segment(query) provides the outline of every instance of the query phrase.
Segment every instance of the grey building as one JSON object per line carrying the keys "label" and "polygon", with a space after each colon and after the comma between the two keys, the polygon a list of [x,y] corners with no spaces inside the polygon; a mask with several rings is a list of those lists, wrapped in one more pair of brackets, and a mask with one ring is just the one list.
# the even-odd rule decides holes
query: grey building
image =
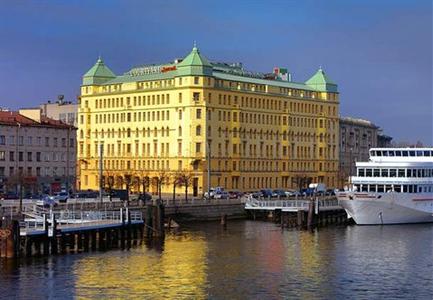
{"label": "grey building", "polygon": [[339,180],[341,186],[345,184],[349,176],[354,174],[355,170],[355,161],[367,161],[369,157],[369,149],[378,145],[378,135],[379,127],[371,122],[366,120],[347,117],[340,117],[339,123],[340,135],[339,172]]}

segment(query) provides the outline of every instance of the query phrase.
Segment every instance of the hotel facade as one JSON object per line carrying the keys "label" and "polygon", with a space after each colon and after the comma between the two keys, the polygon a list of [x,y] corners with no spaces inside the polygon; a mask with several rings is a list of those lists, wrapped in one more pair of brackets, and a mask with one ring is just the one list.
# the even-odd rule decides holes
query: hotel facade
{"label": "hotel facade", "polygon": [[[150,191],[156,192],[155,179],[162,174],[173,175],[179,172],[187,172],[191,177],[191,191],[195,196],[207,192],[209,177],[211,187],[221,186],[229,190],[256,190],[266,188],[298,188],[309,182],[322,182],[331,187],[337,186],[339,151],[339,96],[336,84],[320,69],[304,83],[292,82],[290,74],[284,69],[276,68],[269,74],[247,72],[241,64],[209,62],[195,46],[184,59],[165,64],[136,67],[117,77],[100,59],[83,77],[78,115],[78,162],[80,170],[79,185],[80,189],[99,189],[100,156],[103,160],[104,180],[111,178],[116,188],[123,188],[127,177],[137,182],[143,177],[150,178]],[[172,185],[167,182],[162,186],[163,192],[172,192]]]}

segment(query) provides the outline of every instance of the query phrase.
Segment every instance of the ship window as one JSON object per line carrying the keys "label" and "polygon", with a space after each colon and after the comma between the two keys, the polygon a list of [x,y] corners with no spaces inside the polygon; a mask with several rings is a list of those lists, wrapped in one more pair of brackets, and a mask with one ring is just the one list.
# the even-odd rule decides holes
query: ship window
{"label": "ship window", "polygon": [[413,157],[414,155],[415,157],[415,151],[409,151],[409,156]]}
{"label": "ship window", "polygon": [[406,157],[408,156],[408,151],[402,151],[403,156]]}
{"label": "ship window", "polygon": [[431,152],[429,151],[424,151],[424,156],[430,156]]}
{"label": "ship window", "polygon": [[380,177],[380,169],[374,169],[374,175],[372,176],[376,177]]}
{"label": "ship window", "polygon": [[381,177],[388,177],[388,169],[382,169],[381,172]]}
{"label": "ship window", "polygon": [[422,187],[420,185],[418,188],[418,192],[421,193],[422,193]]}
{"label": "ship window", "polygon": [[366,169],[366,177],[372,177],[372,169]]}
{"label": "ship window", "polygon": [[362,177],[365,176],[365,169],[358,169],[358,176]]}
{"label": "ship window", "polygon": [[422,169],[418,169],[417,171],[417,175],[419,176],[416,176],[420,178],[424,176],[421,175],[423,175],[422,173]]}
{"label": "ship window", "polygon": [[355,187],[358,192],[360,189],[360,185],[356,184]]}
{"label": "ship window", "polygon": [[376,185],[370,185],[370,192],[376,192]]}
{"label": "ship window", "polygon": [[423,151],[416,151],[417,156],[423,156]]}
{"label": "ship window", "polygon": [[402,156],[401,153],[401,151],[396,151],[395,154],[396,152],[396,156]]}
{"label": "ship window", "polygon": [[412,174],[411,169],[407,169],[407,173],[406,177],[409,177],[407,178],[412,177]]}
{"label": "ship window", "polygon": [[380,151],[376,151],[377,156],[382,156],[382,152]]}
{"label": "ship window", "polygon": [[377,188],[378,186],[377,192],[382,193],[384,192],[384,185],[378,185]]}
{"label": "ship window", "polygon": [[386,192],[392,191],[392,186],[390,185],[386,185]]}
{"label": "ship window", "polygon": [[394,151],[389,151],[389,156],[391,157],[395,156],[394,153]]}
{"label": "ship window", "polygon": [[413,186],[412,185],[408,185],[408,193],[412,193],[413,191]]}
{"label": "ship window", "polygon": [[408,192],[408,186],[407,185],[403,185],[403,192],[406,193]]}
{"label": "ship window", "polygon": [[396,177],[397,170],[395,169],[390,169],[390,177]]}
{"label": "ship window", "polygon": [[401,185],[394,185],[394,191],[400,193],[401,191]]}
{"label": "ship window", "polygon": [[405,169],[398,169],[398,177],[405,177]]}
{"label": "ship window", "polygon": [[383,156],[387,157],[388,155],[388,151],[382,151],[383,155]]}
{"label": "ship window", "polygon": [[368,192],[368,185],[361,185],[361,191],[364,192]]}

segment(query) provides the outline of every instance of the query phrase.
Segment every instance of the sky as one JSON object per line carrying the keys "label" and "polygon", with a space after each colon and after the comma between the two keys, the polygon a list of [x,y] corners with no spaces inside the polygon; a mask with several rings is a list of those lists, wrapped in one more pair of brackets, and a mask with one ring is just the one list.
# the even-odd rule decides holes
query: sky
{"label": "sky", "polygon": [[10,1],[0,1],[0,107],[15,109],[22,107],[32,107],[63,94],[67,100],[76,100],[83,75],[95,62],[99,54],[117,76],[137,65],[166,62],[187,55],[196,41],[201,53],[211,60],[243,63],[245,68],[252,71],[269,72],[276,66],[288,67],[294,81],[305,82],[321,66],[329,77],[339,85],[341,115],[367,119],[379,126],[396,141],[421,142],[432,146],[433,135],[432,58],[432,0],[377,0],[229,1],[225,0],[211,1],[177,1],[173,0],[153,1],[106,0],[102,1]]}

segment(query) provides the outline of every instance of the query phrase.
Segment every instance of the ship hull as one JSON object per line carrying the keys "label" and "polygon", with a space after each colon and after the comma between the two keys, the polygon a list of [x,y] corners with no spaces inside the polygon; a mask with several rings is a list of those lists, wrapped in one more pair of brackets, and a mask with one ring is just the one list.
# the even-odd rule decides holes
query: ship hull
{"label": "ship hull", "polygon": [[358,225],[378,225],[393,224],[422,223],[433,222],[433,199],[431,194],[418,194],[414,198],[414,194],[392,193],[375,194],[346,192],[337,196],[339,203],[354,220]]}

